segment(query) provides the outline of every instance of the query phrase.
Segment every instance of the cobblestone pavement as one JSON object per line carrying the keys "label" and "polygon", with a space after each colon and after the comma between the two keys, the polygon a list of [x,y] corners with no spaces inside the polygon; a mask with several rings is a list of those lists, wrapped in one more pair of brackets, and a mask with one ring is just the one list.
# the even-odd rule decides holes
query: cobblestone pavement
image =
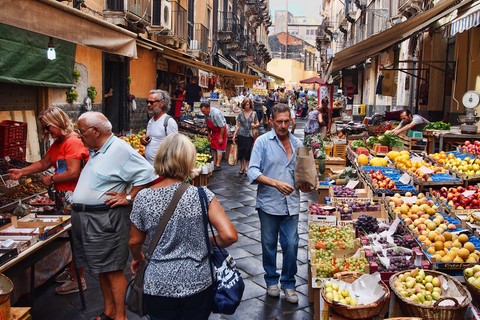
{"label": "cobblestone pavement", "polygon": [[[210,319],[214,320],[219,319],[239,320],[254,319],[297,319],[308,320],[313,319],[313,307],[308,302],[307,270],[308,266],[307,249],[308,236],[307,219],[307,200],[316,198],[314,193],[302,194],[299,230],[300,238],[298,257],[297,291],[299,296],[299,304],[291,304],[284,299],[283,294],[278,298],[267,297],[265,283],[263,278],[264,272],[261,259],[260,226],[258,215],[255,209],[256,185],[251,185],[243,176],[238,174],[239,166],[230,166],[224,160],[222,172],[215,172],[209,183],[209,187],[215,194],[237,229],[240,239],[228,249],[232,256],[236,259],[237,265],[244,279],[246,286],[242,301],[234,315],[211,315]],[[85,297],[87,306],[86,310],[81,310],[79,294],[73,294],[62,296],[55,294],[54,289],[57,284],[50,280],[40,287],[36,289],[34,305],[31,312],[34,319],[65,320],[81,320],[88,319],[102,312],[102,298],[99,286],[98,280],[86,273],[88,288],[85,292]],[[296,136],[303,139],[303,120],[297,124]],[[282,256],[278,246],[277,266],[281,265]],[[129,312],[127,317],[132,320],[141,318]],[[16,305],[27,305],[20,300]]]}

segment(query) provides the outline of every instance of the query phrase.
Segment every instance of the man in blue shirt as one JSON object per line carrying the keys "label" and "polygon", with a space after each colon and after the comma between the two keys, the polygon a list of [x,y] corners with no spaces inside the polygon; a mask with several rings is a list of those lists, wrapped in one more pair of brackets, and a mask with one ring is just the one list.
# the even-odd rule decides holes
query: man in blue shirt
{"label": "man in blue shirt", "polygon": [[[295,290],[295,276],[297,272],[297,257],[299,237],[297,228],[299,219],[300,203],[300,196],[299,189],[295,188],[294,173],[296,158],[296,149],[303,146],[301,141],[289,132],[291,117],[290,110],[287,104],[280,103],[273,106],[271,122],[274,130],[268,132],[260,136],[255,142],[252,153],[248,170],[248,178],[251,183],[258,183],[256,207],[258,211],[261,225],[262,257],[264,269],[266,273],[264,277],[267,285],[267,294],[272,297],[280,296],[279,281],[289,303],[298,303],[298,297]],[[277,273],[276,268],[277,242],[279,237],[283,255],[282,275]],[[300,190],[310,192],[302,185]]]}

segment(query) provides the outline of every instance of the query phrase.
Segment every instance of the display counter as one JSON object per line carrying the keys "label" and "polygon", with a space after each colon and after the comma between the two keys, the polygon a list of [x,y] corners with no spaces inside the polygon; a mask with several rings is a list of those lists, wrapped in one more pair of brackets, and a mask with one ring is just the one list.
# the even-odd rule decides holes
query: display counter
{"label": "display counter", "polygon": [[446,131],[434,131],[431,135],[432,148],[428,148],[431,153],[437,151],[435,147],[436,143],[438,142],[438,151],[442,151],[442,150],[449,151],[456,148],[458,145],[462,144],[467,140],[475,141],[476,140],[480,140],[480,134],[470,134],[454,133]]}

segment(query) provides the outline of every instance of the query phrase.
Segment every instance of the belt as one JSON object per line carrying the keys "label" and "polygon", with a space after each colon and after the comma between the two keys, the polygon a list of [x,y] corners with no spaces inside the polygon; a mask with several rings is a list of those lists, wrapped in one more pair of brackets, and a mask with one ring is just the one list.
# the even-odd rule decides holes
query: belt
{"label": "belt", "polygon": [[104,204],[96,204],[92,205],[86,204],[76,203],[72,203],[71,206],[72,210],[78,212],[82,212],[101,211],[108,211],[111,209],[108,205]]}

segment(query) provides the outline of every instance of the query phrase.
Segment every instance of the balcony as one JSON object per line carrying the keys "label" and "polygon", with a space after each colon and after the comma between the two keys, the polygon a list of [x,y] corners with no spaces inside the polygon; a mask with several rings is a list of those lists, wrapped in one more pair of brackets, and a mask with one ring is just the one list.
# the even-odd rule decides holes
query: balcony
{"label": "balcony", "polygon": [[186,41],[187,37],[187,10],[181,6],[178,2],[172,2],[172,20],[171,18],[172,24],[172,31],[175,36]]}
{"label": "balcony", "polygon": [[219,13],[218,11],[218,41],[222,43],[226,43],[232,41],[234,37],[234,21],[233,13],[231,12],[224,12],[220,11]]}
{"label": "balcony", "polygon": [[191,50],[199,50],[203,52],[207,53],[208,49],[208,37],[209,31],[203,24],[199,23],[195,23],[194,26],[195,33],[194,34],[194,43],[197,43],[197,47],[195,48],[190,47]]}
{"label": "balcony", "polygon": [[116,25],[125,27],[135,32],[146,32],[146,26],[150,26],[151,16],[151,9],[150,0],[106,0],[105,10],[103,12],[104,19],[108,22]]}

